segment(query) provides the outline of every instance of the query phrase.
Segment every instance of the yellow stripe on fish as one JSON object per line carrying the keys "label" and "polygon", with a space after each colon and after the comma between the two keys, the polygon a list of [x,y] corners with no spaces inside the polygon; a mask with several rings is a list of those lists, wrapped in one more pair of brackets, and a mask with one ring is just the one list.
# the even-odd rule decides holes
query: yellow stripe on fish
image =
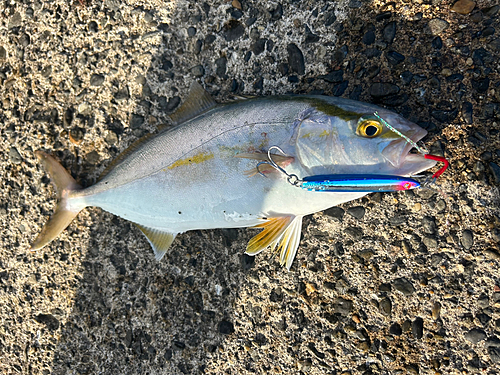
{"label": "yellow stripe on fish", "polygon": [[178,160],[166,168],[170,170],[181,166],[183,166],[195,164],[199,164],[212,159],[214,158],[214,154],[212,153],[205,153],[201,152],[193,156]]}

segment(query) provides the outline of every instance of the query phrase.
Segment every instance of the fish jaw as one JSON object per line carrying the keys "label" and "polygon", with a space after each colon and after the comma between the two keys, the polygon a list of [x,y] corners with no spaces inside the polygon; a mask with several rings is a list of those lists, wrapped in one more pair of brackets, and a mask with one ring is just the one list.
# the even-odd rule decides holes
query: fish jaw
{"label": "fish jaw", "polygon": [[[395,174],[405,176],[417,174],[430,168],[436,165],[436,161],[425,159],[424,154],[411,154],[410,152],[414,146],[403,137],[390,142],[381,152],[386,161],[390,163],[397,171]],[[427,135],[427,131],[419,126],[413,124],[411,131],[412,134],[406,134],[415,144]]]}

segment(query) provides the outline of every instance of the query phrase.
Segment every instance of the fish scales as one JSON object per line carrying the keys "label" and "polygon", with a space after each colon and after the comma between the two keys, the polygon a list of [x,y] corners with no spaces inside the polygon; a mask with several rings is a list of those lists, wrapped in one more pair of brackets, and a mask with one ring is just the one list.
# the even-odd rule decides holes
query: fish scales
{"label": "fish scales", "polygon": [[[254,255],[268,247],[278,247],[281,253],[280,262],[290,269],[298,247],[303,216],[361,197],[367,192],[321,193],[298,188],[288,183],[282,174],[267,170],[263,177],[257,171],[257,165],[271,146],[279,146],[285,154],[281,160],[288,173],[300,176],[327,174],[360,174],[369,172],[384,175],[406,175],[419,172],[433,166],[435,162],[416,155],[409,154],[410,148],[398,135],[391,132],[370,115],[377,111],[399,131],[416,142],[426,134],[424,130],[389,111],[367,104],[344,99],[318,96],[291,96],[250,99],[216,106],[203,90],[195,84],[192,91],[179,111],[179,125],[146,141],[117,163],[97,184],[86,189],[80,189],[74,180],[53,158],[41,151],[37,154],[47,168],[58,191],[60,199],[56,212],[44,228],[32,248],[43,247],[59,234],[84,207],[96,206],[136,223],[152,245],[157,259],[161,259],[178,233],[196,229],[226,228],[258,226],[263,230],[249,242],[246,253]],[[196,109],[197,102],[208,103],[206,108]],[[187,109],[194,111],[191,115],[182,112]]]}

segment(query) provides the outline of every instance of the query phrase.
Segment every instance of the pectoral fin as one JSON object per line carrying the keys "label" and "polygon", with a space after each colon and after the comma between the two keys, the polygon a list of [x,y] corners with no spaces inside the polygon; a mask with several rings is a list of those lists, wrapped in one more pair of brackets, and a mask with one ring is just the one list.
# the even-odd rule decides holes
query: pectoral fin
{"label": "pectoral fin", "polygon": [[277,245],[280,252],[280,263],[285,266],[289,270],[297,251],[300,240],[302,221],[302,216],[285,216],[267,219],[269,220],[254,227],[258,228],[264,228],[264,230],[252,238],[247,245],[246,253],[253,256],[259,253],[266,248],[270,246],[273,250]]}
{"label": "pectoral fin", "polygon": [[[238,158],[252,159],[258,161],[268,161],[268,157],[267,153],[259,152],[255,152],[251,153],[243,153],[235,155]],[[251,177],[259,173],[259,171],[263,173],[271,173],[277,170],[270,165],[262,164],[259,168],[259,170],[256,168],[251,169],[244,172],[247,176]],[[294,157],[274,154],[272,156],[274,162],[280,166],[280,167],[284,168],[294,161]]]}
{"label": "pectoral fin", "polygon": [[158,230],[146,227],[136,224],[146,237],[154,250],[155,258],[159,261],[162,259],[171,245],[177,234]]}

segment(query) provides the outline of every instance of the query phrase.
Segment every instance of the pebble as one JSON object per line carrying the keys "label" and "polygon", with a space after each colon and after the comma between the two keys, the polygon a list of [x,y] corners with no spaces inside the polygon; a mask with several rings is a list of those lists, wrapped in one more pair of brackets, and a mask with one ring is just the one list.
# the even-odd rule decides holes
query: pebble
{"label": "pebble", "polygon": [[129,91],[127,86],[125,86],[117,91],[114,95],[114,98],[115,100],[120,102],[126,100],[130,97]]}
{"label": "pebble", "polygon": [[22,22],[22,17],[20,13],[18,12],[17,12],[13,14],[9,21],[8,28],[11,29],[21,26]]}
{"label": "pebble", "polygon": [[442,199],[441,199],[437,201],[435,207],[436,211],[440,213],[444,211],[445,211],[446,207],[446,202]]}
{"label": "pebble", "polygon": [[483,340],[485,340],[487,336],[485,332],[481,329],[477,328],[473,328],[464,335],[466,339],[474,344],[476,344]]}
{"label": "pebble", "polygon": [[363,231],[362,233],[361,229],[353,227],[349,227],[345,229],[345,233],[349,236],[354,240],[357,241],[361,240],[363,236]]}
{"label": "pebble", "polygon": [[472,80],[472,87],[479,93],[486,93],[489,87],[490,81],[490,80],[488,77],[484,77],[486,78],[476,80]]}
{"label": "pebble", "polygon": [[363,35],[362,41],[365,45],[369,45],[374,43],[375,41],[375,35],[374,31],[371,30],[367,32]]}
{"label": "pebble", "polygon": [[203,76],[205,73],[204,67],[201,65],[197,65],[192,68],[191,67],[191,72],[194,76],[198,78],[203,77]]}
{"label": "pebble", "polygon": [[426,236],[428,237],[424,237],[423,242],[426,247],[436,249],[434,248],[438,248],[438,241],[433,237],[432,237]]}
{"label": "pebble", "polygon": [[390,19],[392,15],[392,12],[390,11],[384,11],[386,12],[379,13],[376,17],[376,21],[379,22],[388,19]]}
{"label": "pebble", "polygon": [[307,33],[305,38],[304,41],[305,44],[309,44],[318,42],[320,39],[321,38],[317,35],[312,33]]}
{"label": "pebble", "polygon": [[372,84],[369,90],[370,95],[375,98],[380,98],[396,94],[400,91],[400,89],[397,85],[385,82],[378,82]]}
{"label": "pebble", "polygon": [[465,249],[470,250],[468,249],[472,248],[474,242],[473,238],[473,234],[472,231],[468,230],[464,230],[462,233],[462,235],[461,242]]}
{"label": "pebble", "polygon": [[234,324],[226,320],[222,320],[219,324],[219,332],[222,334],[228,335],[233,333],[234,331]]}
{"label": "pebble", "polygon": [[423,218],[421,223],[423,228],[424,232],[428,234],[433,234],[436,232],[437,228],[437,226],[435,222],[435,218],[427,216]]}
{"label": "pebble", "polygon": [[388,44],[392,43],[396,35],[396,22],[392,21],[393,22],[390,22],[384,27],[383,32],[383,38]]}
{"label": "pebble", "polygon": [[299,370],[300,371],[304,372],[308,372],[310,371],[312,367],[312,363],[311,359],[307,358],[306,359],[302,359],[297,362],[297,366]]}
{"label": "pebble", "polygon": [[442,48],[443,45],[442,40],[439,36],[438,36],[433,39],[432,44],[433,48],[438,49],[438,50]]}
{"label": "pebble", "polygon": [[390,218],[389,217],[389,222],[392,226],[396,226],[405,224],[406,222],[406,217],[402,215],[396,215]]}
{"label": "pebble", "polygon": [[464,15],[468,14],[474,9],[475,5],[476,5],[474,1],[468,0],[459,0],[452,6],[451,10],[460,14]]}
{"label": "pebble", "polygon": [[92,86],[96,86],[96,87],[100,86],[104,83],[105,79],[105,76],[101,74],[93,74],[90,79],[90,85]]}
{"label": "pebble", "polygon": [[114,145],[118,143],[118,138],[117,134],[113,131],[108,131],[104,139],[109,145]]}
{"label": "pebble", "polygon": [[338,207],[332,207],[328,209],[322,212],[325,212],[323,213],[331,217],[341,220],[343,217],[345,213],[345,212],[342,208]]}
{"label": "pebble", "polygon": [[482,12],[485,16],[492,17],[496,15],[500,9],[500,6],[498,5],[494,5],[494,6],[487,8],[483,9]]}
{"label": "pebble", "polygon": [[363,218],[365,214],[365,208],[361,206],[355,206],[357,207],[352,207],[348,208],[347,213],[359,220],[363,219]]}
{"label": "pebble", "polygon": [[215,61],[216,67],[216,74],[221,78],[225,78],[227,77],[226,73],[227,65],[227,60],[224,56],[219,58]]}
{"label": "pebble", "polygon": [[496,184],[500,184],[500,168],[496,163],[492,162],[490,162],[489,165],[490,171],[492,174],[494,183]]}
{"label": "pebble", "polygon": [[491,232],[491,234],[493,241],[498,242],[496,243],[500,242],[500,230],[496,228],[493,228]]}
{"label": "pebble", "polygon": [[187,33],[189,37],[194,37],[192,36],[196,35],[196,31],[197,32],[196,28],[191,26],[187,29]]}
{"label": "pebble", "polygon": [[324,25],[327,27],[331,26],[336,20],[337,19],[334,11],[329,11],[329,12],[325,14],[324,19]]}
{"label": "pebble", "polygon": [[84,116],[87,116],[91,114],[92,113],[92,109],[90,105],[86,102],[82,102],[84,103],[79,104],[77,108],[78,113]]}
{"label": "pebble", "polygon": [[6,49],[2,46],[0,46],[0,61],[3,60],[7,59],[7,53]]}
{"label": "pebble", "polygon": [[240,10],[242,10],[242,6],[240,2],[241,1],[235,0],[232,1],[232,6],[237,9]]}
{"label": "pebble", "polygon": [[70,142],[71,142],[74,144],[79,144],[83,139],[84,135],[84,131],[82,128],[74,126],[71,130],[70,130],[68,135],[69,135]]}
{"label": "pebble", "polygon": [[288,59],[288,64],[291,72],[294,72],[300,75],[304,75],[305,71],[305,66],[304,57],[302,52],[296,44],[292,43],[287,45]]}
{"label": "pebble", "polygon": [[226,40],[228,42],[236,40],[243,36],[245,32],[245,28],[244,27],[239,21],[232,19],[224,26],[224,36]]}
{"label": "pebble", "polygon": [[35,320],[39,323],[43,324],[50,330],[54,331],[58,329],[60,324],[59,320],[54,316],[51,314],[38,314],[35,318]]}
{"label": "pebble", "polygon": [[432,309],[432,318],[435,320],[439,319],[440,317],[441,308],[441,304],[437,301],[436,300],[433,304]]}
{"label": "pebble", "polygon": [[401,248],[406,256],[409,256],[411,254],[412,250],[410,243],[406,240],[403,240],[401,243]]}
{"label": "pebble", "polygon": [[434,35],[437,35],[444,31],[447,27],[448,29],[449,24],[448,22],[444,20],[439,18],[436,18],[429,21],[427,26],[428,28],[428,32]]}
{"label": "pebble", "polygon": [[379,303],[379,309],[380,313],[386,316],[390,316],[392,311],[392,302],[388,297],[384,297]]}
{"label": "pebble", "polygon": [[341,298],[338,298],[334,304],[334,307],[335,313],[338,313],[344,316],[347,316],[353,309],[353,302],[350,300],[345,299]]}
{"label": "pebble", "polygon": [[360,8],[362,6],[362,2],[359,0],[350,0],[348,5],[350,9],[351,8]]}
{"label": "pebble", "polygon": [[412,73],[409,71],[405,71],[400,74],[400,77],[404,85],[408,85],[412,81],[413,77],[413,73]]}
{"label": "pebble", "polygon": [[390,51],[386,53],[387,62],[388,61],[391,65],[395,65],[394,66],[404,61],[405,60],[405,56],[395,51]]}
{"label": "pebble", "polygon": [[9,151],[9,157],[10,161],[14,164],[19,164],[22,162],[22,158],[19,152],[15,147],[11,147]]}
{"label": "pebble", "polygon": [[462,118],[466,124],[471,125],[473,122],[473,107],[472,103],[468,102],[465,102],[462,104],[461,113]]}
{"label": "pebble", "polygon": [[85,160],[88,164],[92,165],[96,165],[99,162],[100,158],[99,154],[96,150],[90,152],[85,156]]}
{"label": "pebble", "polygon": [[94,33],[98,32],[98,24],[94,21],[90,21],[88,25],[88,29],[90,32],[94,32]]}
{"label": "pebble", "polygon": [[319,76],[318,78],[322,79],[330,83],[339,83],[343,81],[343,77],[344,71],[342,70],[337,70],[329,73],[328,74]]}
{"label": "pebble", "polygon": [[423,330],[424,326],[423,323],[423,319],[419,317],[418,317],[413,321],[412,326],[412,333],[414,338],[419,340],[420,339],[423,337]]}
{"label": "pebble", "polygon": [[389,329],[389,333],[396,336],[400,336],[402,334],[402,330],[401,326],[397,323],[393,323],[390,327]]}
{"label": "pebble", "polygon": [[500,348],[489,346],[487,349],[489,355],[492,361],[496,363],[496,362],[500,362]]}
{"label": "pebble", "polygon": [[494,260],[500,260],[500,254],[497,250],[493,249],[485,249],[484,251],[484,255],[487,259]]}
{"label": "pebble", "polygon": [[144,122],[144,116],[137,114],[132,114],[131,117],[129,125],[131,129],[137,129],[141,127]]}
{"label": "pebble", "polygon": [[364,249],[366,250],[361,250],[358,254],[359,257],[365,260],[369,260],[371,258],[375,255],[374,251],[370,249]]}
{"label": "pebble", "polygon": [[412,283],[405,278],[398,278],[393,281],[392,285],[394,288],[402,293],[407,296],[412,294],[416,291]]}

